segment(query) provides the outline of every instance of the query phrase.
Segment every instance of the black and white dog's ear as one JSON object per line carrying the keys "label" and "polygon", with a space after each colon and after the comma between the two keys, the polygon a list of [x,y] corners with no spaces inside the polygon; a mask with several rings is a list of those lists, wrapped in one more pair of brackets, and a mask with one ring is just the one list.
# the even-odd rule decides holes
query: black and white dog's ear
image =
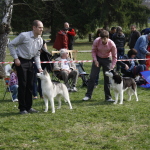
{"label": "black and white dog's ear", "polygon": [[113,69],[109,70],[109,72],[110,72],[114,75],[119,75],[119,72],[117,72]]}
{"label": "black and white dog's ear", "polygon": [[113,75],[115,73],[113,69],[110,69],[109,72],[111,72]]}

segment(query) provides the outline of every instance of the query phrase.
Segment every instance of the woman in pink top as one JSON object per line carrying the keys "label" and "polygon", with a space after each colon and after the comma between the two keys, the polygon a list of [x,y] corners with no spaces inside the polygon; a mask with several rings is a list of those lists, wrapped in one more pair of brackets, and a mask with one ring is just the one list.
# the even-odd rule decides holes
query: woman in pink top
{"label": "woman in pink top", "polygon": [[82,100],[86,101],[90,99],[92,99],[91,98],[95,83],[95,79],[97,75],[100,70],[101,66],[102,67],[104,76],[104,84],[105,100],[108,101],[115,101],[111,99],[110,88],[109,77],[105,76],[105,72],[109,70],[114,68],[116,64],[117,60],[117,50],[115,45],[113,41],[109,39],[109,32],[105,30],[104,30],[100,33],[100,37],[96,38],[93,43],[92,50],[93,63],[92,66],[90,76],[90,80],[89,78],[88,84],[87,91],[84,98]]}

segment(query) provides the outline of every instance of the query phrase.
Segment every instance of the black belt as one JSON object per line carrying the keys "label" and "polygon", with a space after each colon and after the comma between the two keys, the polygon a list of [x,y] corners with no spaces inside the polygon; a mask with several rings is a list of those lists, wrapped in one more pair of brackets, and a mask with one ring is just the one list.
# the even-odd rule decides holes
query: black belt
{"label": "black belt", "polygon": [[101,59],[109,59],[111,57],[103,58],[102,58],[96,55],[96,57],[100,58]]}
{"label": "black belt", "polygon": [[33,58],[29,59],[21,58],[23,57],[17,57],[21,60],[33,61]]}

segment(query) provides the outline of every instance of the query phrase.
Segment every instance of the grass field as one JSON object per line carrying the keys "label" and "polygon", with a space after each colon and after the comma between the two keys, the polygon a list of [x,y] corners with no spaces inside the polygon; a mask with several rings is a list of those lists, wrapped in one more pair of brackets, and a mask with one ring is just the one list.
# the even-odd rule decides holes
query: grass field
{"label": "grass field", "polygon": [[[77,86],[78,92],[74,93],[70,93],[71,102],[74,110],[70,110],[68,105],[62,100],[62,108],[58,110],[57,109],[55,114],[51,114],[51,109],[49,109],[48,113],[44,113],[44,103],[42,99],[34,100],[33,107],[41,112],[35,114],[19,115],[17,107],[17,103],[11,102],[9,94],[7,94],[5,100],[2,100],[4,93],[4,84],[3,80],[0,80],[0,109],[1,107],[0,116],[1,116],[0,123],[0,150],[99,150],[103,149],[110,150],[150,150],[150,127],[149,129],[150,121],[150,111],[149,110],[150,106],[149,102],[150,98],[150,94],[149,89],[146,89],[138,87],[139,102],[135,102],[135,97],[133,96],[131,102],[127,101],[127,96],[125,93],[124,101],[124,105],[115,105],[104,101],[103,78],[102,74],[100,74],[100,79],[98,87],[94,90],[92,99],[86,102],[81,101],[86,92],[86,88],[81,87],[82,81],[79,77]],[[81,50],[90,50],[92,43],[77,41],[75,44],[74,49]],[[78,53],[78,60],[91,60],[91,53]],[[90,73],[91,63],[84,63],[84,68],[87,73]],[[52,44],[48,44],[49,51],[53,50],[52,49]],[[12,61],[11,57],[7,56],[6,61]],[[57,99],[54,104],[57,108]]]}

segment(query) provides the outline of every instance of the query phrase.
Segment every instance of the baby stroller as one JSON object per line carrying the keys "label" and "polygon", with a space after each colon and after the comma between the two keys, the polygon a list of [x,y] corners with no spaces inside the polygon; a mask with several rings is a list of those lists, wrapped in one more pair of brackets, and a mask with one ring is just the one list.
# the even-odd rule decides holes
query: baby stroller
{"label": "baby stroller", "polygon": [[82,81],[82,87],[89,85],[88,84],[89,74],[86,73],[83,67],[83,63],[76,63],[76,68],[77,68],[79,73],[79,77],[81,77]]}

